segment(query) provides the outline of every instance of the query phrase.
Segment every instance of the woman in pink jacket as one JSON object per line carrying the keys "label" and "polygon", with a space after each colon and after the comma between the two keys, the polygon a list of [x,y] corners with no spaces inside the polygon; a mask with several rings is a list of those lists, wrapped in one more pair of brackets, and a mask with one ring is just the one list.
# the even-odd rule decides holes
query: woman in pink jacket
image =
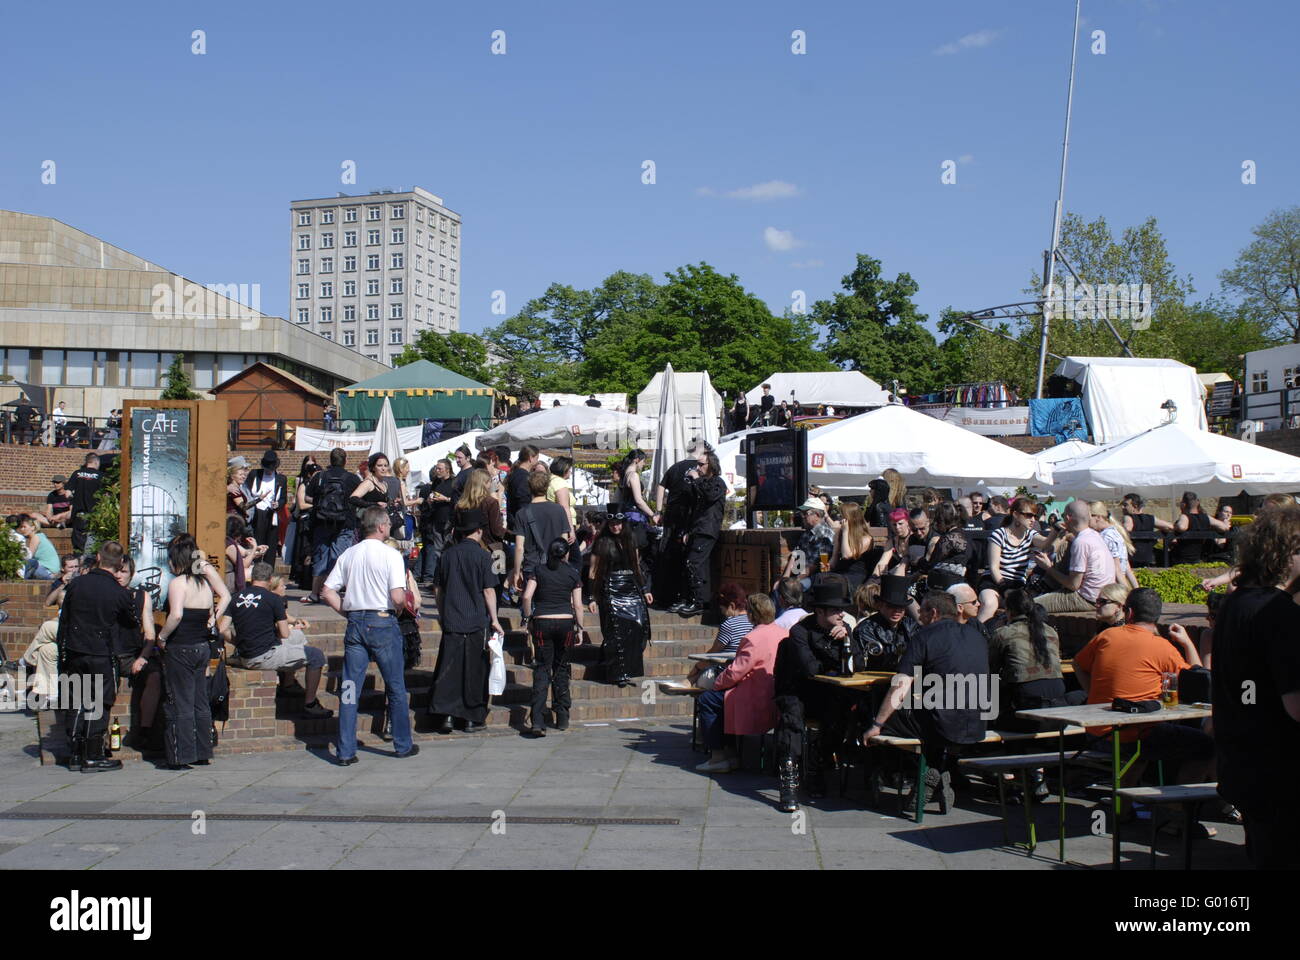
{"label": "woman in pink jacket", "polygon": [[787,635],[788,631],[774,623],[775,609],[771,598],[764,594],[752,594],[747,599],[747,614],[754,627],[741,641],[735,659],[716,679],[713,689],[699,695],[699,718],[704,743],[711,749],[711,759],[697,766],[698,771],[709,773],[734,771],[740,766],[734,752],[724,749],[724,735],[754,735],[766,733],[776,727],[777,715],[774,700],[774,666],[778,645]]}

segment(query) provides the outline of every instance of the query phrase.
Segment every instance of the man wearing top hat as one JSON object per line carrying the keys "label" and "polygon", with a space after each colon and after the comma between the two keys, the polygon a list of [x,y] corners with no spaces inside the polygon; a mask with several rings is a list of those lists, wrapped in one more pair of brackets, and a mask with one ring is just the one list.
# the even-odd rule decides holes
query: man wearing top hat
{"label": "man wearing top hat", "polygon": [[[827,575],[805,597],[813,612],[792,627],[787,637],[780,642],[774,666],[775,701],[779,714],[776,736],[776,752],[780,782],[780,808],[787,813],[797,809],[797,793],[800,781],[800,760],[806,753],[807,786],[810,797],[816,799],[825,795],[824,765],[839,744],[839,712],[834,706],[833,688],[814,679],[818,675],[837,675],[840,671],[842,647],[850,635],[842,617],[852,607],[845,579],[836,575]],[[814,722],[817,729],[808,729],[808,742],[804,743],[805,722]]]}
{"label": "man wearing top hat", "polygon": [[263,454],[260,468],[249,473],[246,484],[251,494],[249,504],[254,538],[258,544],[267,548],[263,561],[274,565],[281,539],[280,520],[281,508],[287,503],[287,485],[285,476],[277,471],[279,460],[276,451],[269,449]]}
{"label": "man wearing top hat", "polygon": [[919,628],[919,623],[909,614],[908,578],[904,576],[884,575],[881,580],[876,612],[859,622],[853,632],[852,643],[853,656],[857,669],[874,670],[894,670],[902,655]]}
{"label": "man wearing top hat", "polygon": [[482,533],[486,521],[480,509],[458,512],[456,526],[457,543],[441,555],[436,574],[436,602],[441,631],[441,637],[427,712],[434,717],[434,732],[451,733],[455,726],[470,732],[484,729],[489,709],[487,631],[504,633],[497,617],[496,575],[493,570],[492,555],[483,544]]}

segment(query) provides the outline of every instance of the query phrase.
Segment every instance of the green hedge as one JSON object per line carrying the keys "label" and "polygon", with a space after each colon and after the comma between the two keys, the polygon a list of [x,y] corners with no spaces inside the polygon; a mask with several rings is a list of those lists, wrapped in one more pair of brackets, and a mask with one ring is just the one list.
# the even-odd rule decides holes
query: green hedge
{"label": "green hedge", "polygon": [[18,574],[24,562],[24,545],[15,539],[15,534],[12,527],[0,520],[0,579],[7,580],[13,580],[18,578]]}
{"label": "green hedge", "polygon": [[1200,563],[1162,568],[1135,568],[1134,573],[1141,586],[1156,589],[1164,603],[1202,604],[1206,601],[1207,593],[1201,586],[1201,580],[1226,572],[1227,566],[1207,566]]}

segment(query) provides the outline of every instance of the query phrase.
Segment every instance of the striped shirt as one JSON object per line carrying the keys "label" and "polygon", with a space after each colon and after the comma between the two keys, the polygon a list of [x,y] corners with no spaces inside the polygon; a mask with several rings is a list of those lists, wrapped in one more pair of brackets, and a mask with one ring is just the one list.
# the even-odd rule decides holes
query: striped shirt
{"label": "striped shirt", "polygon": [[1032,532],[1026,532],[1019,545],[1014,544],[1010,539],[1011,526],[997,528],[990,536],[989,543],[998,545],[1000,552],[999,568],[1003,581],[1020,584],[1025,581],[1031,559],[1033,536]]}
{"label": "striped shirt", "polygon": [[732,651],[736,650],[744,636],[752,630],[753,626],[746,615],[739,615],[727,619],[720,625],[716,639],[717,643],[725,650]]}

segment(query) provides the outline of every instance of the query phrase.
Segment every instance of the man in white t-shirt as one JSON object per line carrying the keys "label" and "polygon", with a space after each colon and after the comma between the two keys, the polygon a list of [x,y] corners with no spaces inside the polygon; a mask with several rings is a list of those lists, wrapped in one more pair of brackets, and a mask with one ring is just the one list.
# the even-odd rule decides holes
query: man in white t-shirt
{"label": "man in white t-shirt", "polygon": [[420,748],[412,742],[410,715],[404,679],[404,646],[395,612],[406,603],[406,571],[400,554],[384,543],[390,532],[389,513],[382,507],[374,506],[364,509],[357,529],[362,539],[342,553],[321,590],[321,599],[347,619],[336,753],[339,765],[357,763],[356,727],[359,696],[370,660],[376,663],[384,681],[395,751],[398,758],[414,756]]}
{"label": "man in white t-shirt", "polygon": [[1075,536],[1069,547],[1067,572],[1056,569],[1051,558],[1042,551],[1036,551],[1034,556],[1040,570],[1062,589],[1057,592],[1048,593],[1038,597],[1035,601],[1049,613],[1080,612],[1093,612],[1097,598],[1102,588],[1115,581],[1115,565],[1107,547],[1098,532],[1090,527],[1090,511],[1087,502],[1075,500],[1066,507],[1065,520],[1067,530]]}

